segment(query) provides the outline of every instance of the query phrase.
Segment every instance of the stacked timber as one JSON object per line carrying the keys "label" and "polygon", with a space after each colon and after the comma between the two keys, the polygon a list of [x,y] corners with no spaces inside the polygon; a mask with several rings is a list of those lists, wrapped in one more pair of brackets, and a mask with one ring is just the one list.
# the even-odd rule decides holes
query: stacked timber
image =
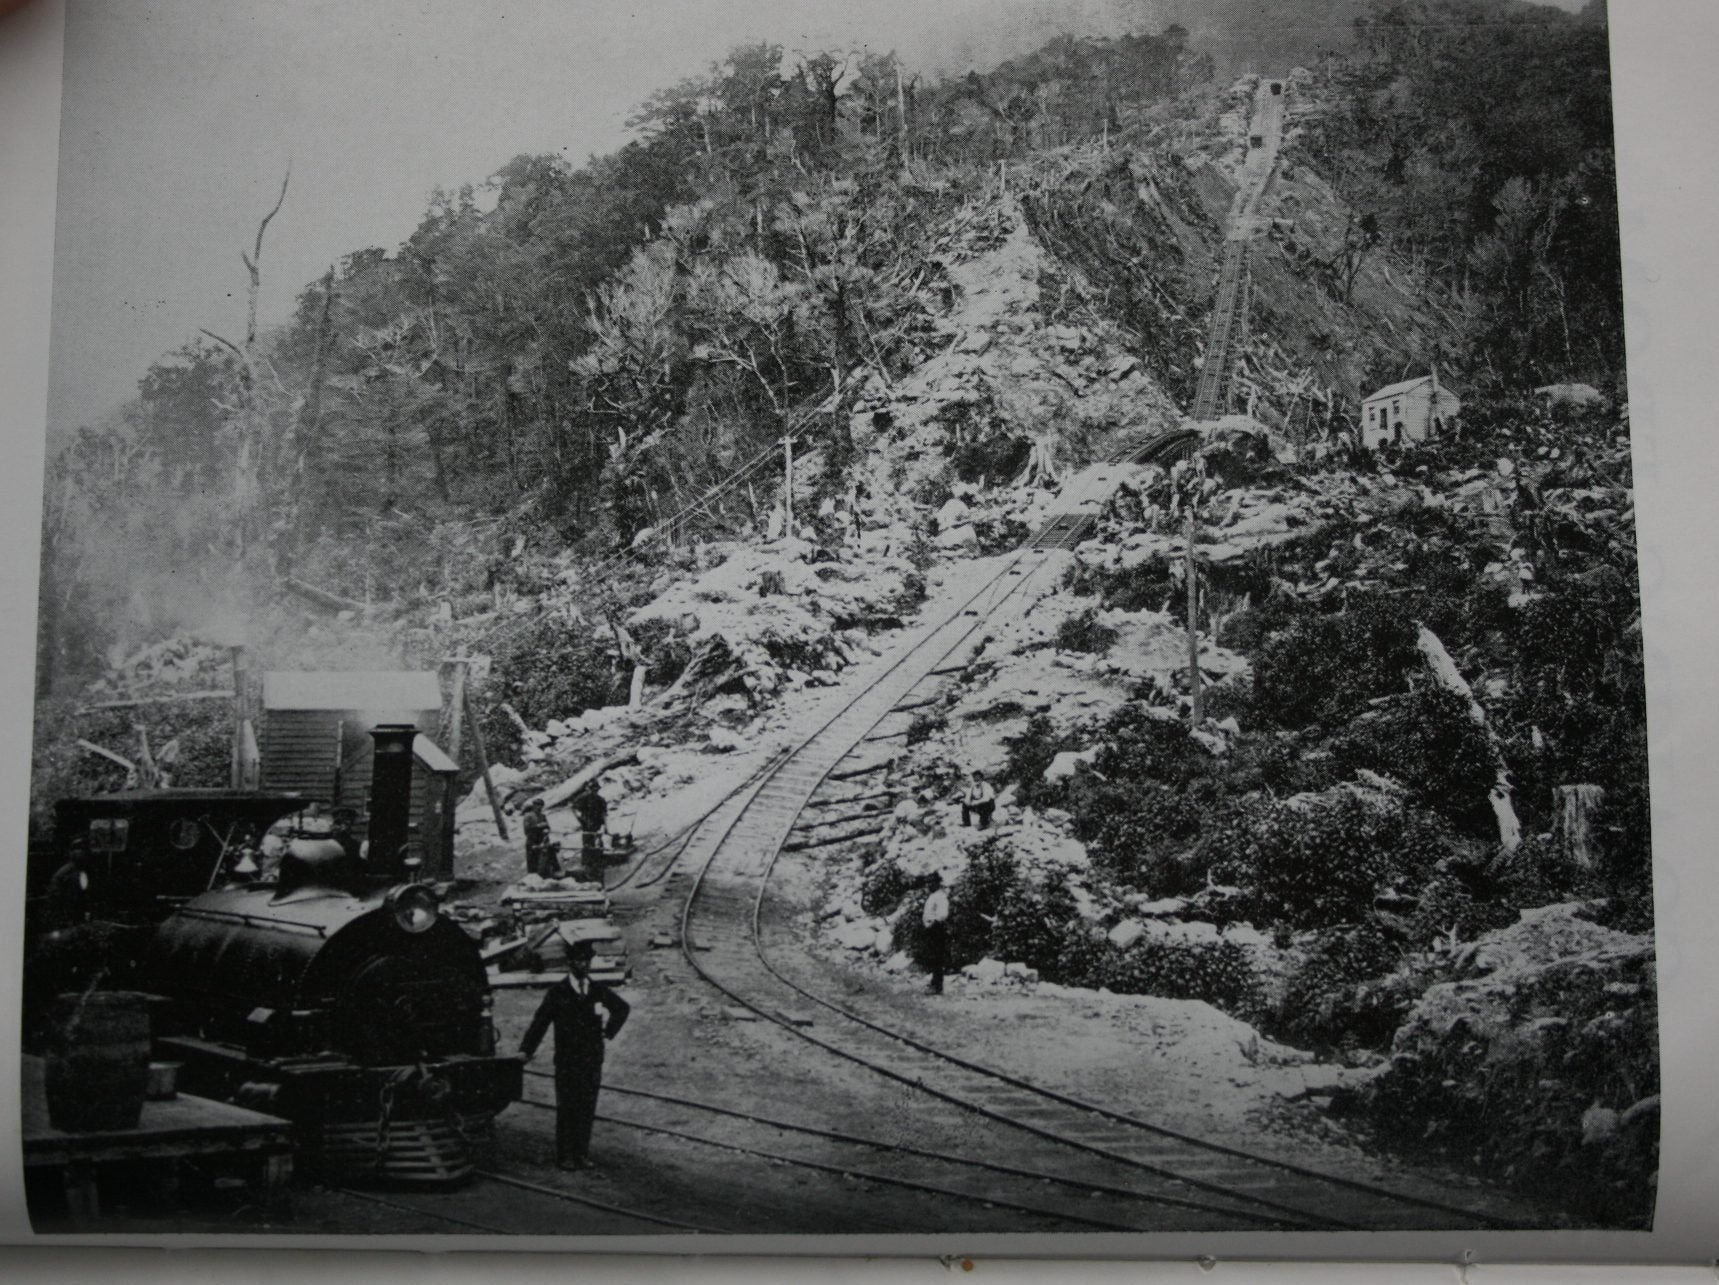
{"label": "stacked timber", "polygon": [[572,878],[548,879],[530,875],[501,895],[496,939],[483,947],[492,987],[549,985],[566,975],[562,957],[567,946],[578,941],[590,941],[596,949],[590,976],[597,980],[618,984],[629,976],[630,966],[622,934],[611,918],[611,904],[601,884]]}

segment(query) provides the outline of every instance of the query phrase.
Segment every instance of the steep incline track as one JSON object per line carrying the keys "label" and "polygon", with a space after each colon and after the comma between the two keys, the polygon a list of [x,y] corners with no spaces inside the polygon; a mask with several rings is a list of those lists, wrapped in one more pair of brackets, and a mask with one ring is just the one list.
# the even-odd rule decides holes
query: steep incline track
{"label": "steep incline track", "polygon": [[[975,563],[971,591],[943,604],[878,672],[854,676],[860,693],[769,772],[749,798],[736,800],[693,838],[700,871],[682,912],[682,949],[695,970],[736,1002],[820,1048],[1023,1133],[1019,1163],[1076,1180],[1121,1185],[1169,1209],[1178,1205],[1278,1226],[1371,1229],[1485,1225],[1497,1221],[1484,1212],[1424,1200],[1192,1138],[950,1054],[858,1014],[793,982],[771,962],[759,932],[768,880],[791,831],[816,790],[882,719],[908,700],[914,688],[970,649],[987,622],[1021,600],[1023,586],[1040,570],[1061,564],[1038,556],[1036,546],[1012,558]],[[1141,1228],[1183,1226],[1174,1215],[1140,1221]]]}
{"label": "steep incline track", "polygon": [[1190,415],[1195,422],[1207,422],[1227,412],[1235,356],[1245,338],[1245,299],[1251,241],[1257,230],[1257,210],[1274,173],[1282,132],[1284,96],[1270,94],[1268,82],[1261,81],[1249,133],[1261,139],[1261,146],[1251,152],[1226,238],[1214,308],[1208,325],[1207,340],[1200,381]]}

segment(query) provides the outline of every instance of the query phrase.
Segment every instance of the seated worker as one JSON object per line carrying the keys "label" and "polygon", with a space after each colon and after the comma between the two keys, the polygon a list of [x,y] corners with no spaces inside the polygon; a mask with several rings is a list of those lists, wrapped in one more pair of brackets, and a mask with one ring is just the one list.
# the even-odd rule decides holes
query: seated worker
{"label": "seated worker", "polygon": [[971,775],[971,782],[962,796],[962,827],[970,826],[977,818],[977,828],[981,830],[988,828],[995,809],[995,793],[980,771],[974,771]]}

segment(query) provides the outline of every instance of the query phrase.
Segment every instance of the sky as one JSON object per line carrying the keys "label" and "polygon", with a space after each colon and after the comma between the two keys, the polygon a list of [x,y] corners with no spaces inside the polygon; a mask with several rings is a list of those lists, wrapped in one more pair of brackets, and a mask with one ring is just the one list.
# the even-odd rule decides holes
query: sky
{"label": "sky", "polygon": [[286,320],[299,291],[344,255],[372,245],[395,249],[416,227],[434,190],[481,182],[518,153],[560,153],[577,163],[626,141],[625,117],[653,90],[701,71],[737,44],[764,38],[794,50],[890,48],[927,73],[958,73],[1026,51],[1059,29],[1102,35],[1181,20],[1198,32],[1199,0],[657,0],[629,5],[607,0],[71,0],[68,20],[55,262],[49,427],[54,436],[105,419],[130,397],[150,364],[207,328],[238,341],[245,326],[247,275],[241,259],[291,166],[287,202],[269,228],[261,262],[260,320],[265,327]]}

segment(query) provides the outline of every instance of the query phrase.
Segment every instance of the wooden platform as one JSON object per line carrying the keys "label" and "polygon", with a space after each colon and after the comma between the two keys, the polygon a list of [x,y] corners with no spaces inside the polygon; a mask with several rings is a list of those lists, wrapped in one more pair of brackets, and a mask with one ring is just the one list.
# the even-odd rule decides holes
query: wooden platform
{"label": "wooden platform", "polygon": [[63,1170],[69,1213],[76,1220],[99,1217],[99,1172],[103,1165],[160,1164],[162,1172],[160,1191],[167,1197],[176,1189],[178,1162],[188,1158],[232,1168],[258,1185],[265,1199],[274,1200],[292,1177],[292,1122],[233,1105],[184,1094],[170,1100],[146,1102],[136,1129],[71,1134],[53,1127],[48,1118],[42,1058],[26,1055],[22,1059],[22,1119],[25,1168]]}

